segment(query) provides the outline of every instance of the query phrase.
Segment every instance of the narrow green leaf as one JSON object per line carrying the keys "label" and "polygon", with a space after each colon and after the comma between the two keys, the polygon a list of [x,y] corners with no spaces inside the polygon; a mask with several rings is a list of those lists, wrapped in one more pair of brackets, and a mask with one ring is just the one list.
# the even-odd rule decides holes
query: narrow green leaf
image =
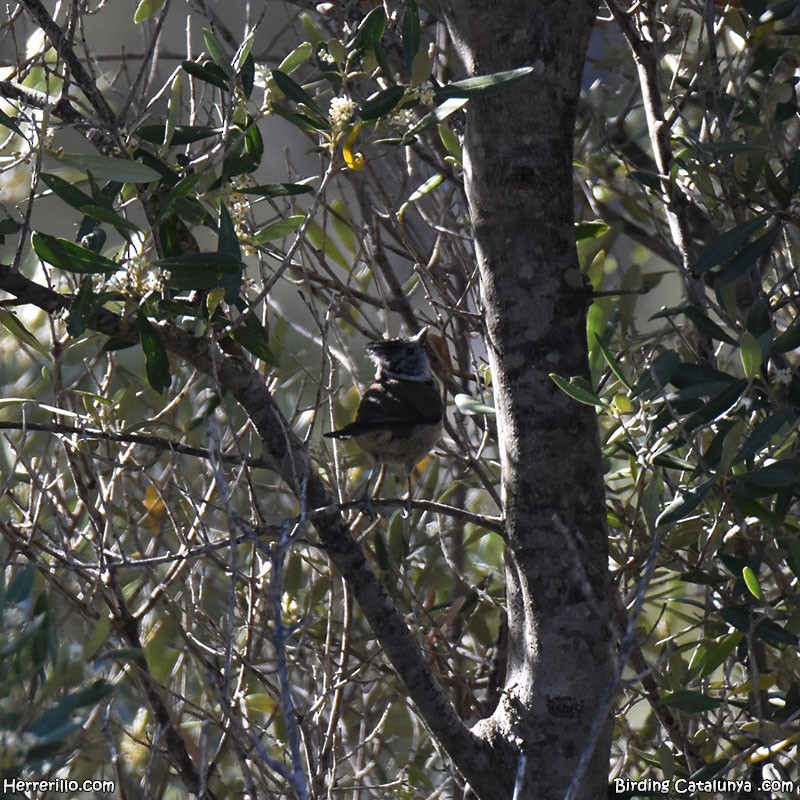
{"label": "narrow green leaf", "polygon": [[560,389],[571,398],[579,402],[587,405],[604,407],[608,404],[596,394],[586,379],[579,377],[573,377],[567,380],[551,372],[549,376],[558,387]]}
{"label": "narrow green leaf", "polygon": [[360,246],[360,240],[354,232],[354,223],[347,204],[340,198],[335,198],[330,202],[331,220],[335,232],[340,241],[347,250],[354,254]]}
{"label": "narrow green leaf", "polygon": [[170,87],[166,116],[164,123],[164,130],[162,138],[157,144],[161,147],[166,147],[173,137],[176,128],[183,112],[183,91],[184,75],[183,71],[175,71]]}
{"label": "narrow green leaf", "polygon": [[679,493],[669,504],[659,516],[656,520],[656,526],[672,524],[686,517],[700,505],[711,488],[714,484],[716,479],[712,478],[701,485],[696,489]]}
{"label": "narrow green leaf", "polygon": [[266,184],[242,187],[239,191],[245,194],[250,194],[269,198],[283,196],[289,196],[307,193],[313,193],[314,187],[306,184],[292,183],[276,183],[274,184]]}
{"label": "narrow green leaf", "polygon": [[800,541],[795,534],[778,537],[777,542],[779,547],[784,551],[786,563],[796,578],[800,578]]}
{"label": "narrow green leaf", "polygon": [[347,44],[348,50],[357,52],[359,51],[374,50],[379,44],[384,32],[386,17],[384,9],[381,4],[374,8],[362,19],[353,35]]}
{"label": "narrow green leaf", "polygon": [[401,24],[403,57],[406,68],[410,73],[414,60],[420,48],[421,34],[421,29],[418,5],[416,0],[407,0],[406,7]]}
{"label": "narrow green leaf", "polygon": [[683,313],[695,326],[700,332],[704,333],[712,338],[732,345],[736,345],[736,340],[722,329],[719,325],[709,318],[701,309],[696,306],[688,305],[683,308]]}
{"label": "narrow green leaf", "polygon": [[470,78],[445,85],[436,91],[437,100],[456,98],[469,98],[490,96],[505,90],[520,82],[524,78],[533,73],[534,68],[529,66],[511,70]]}
{"label": "narrow green leaf", "polygon": [[624,373],[618,361],[603,343],[597,334],[595,338],[597,344],[600,349],[604,359],[614,374],[629,391],[633,391],[633,386]]}
{"label": "narrow green leaf", "polygon": [[763,522],[776,527],[781,525],[784,517],[771,511],[747,494],[734,492],[731,496],[732,501],[736,508],[745,516],[751,516]]}
{"label": "narrow green leaf", "polygon": [[662,392],[680,364],[680,360],[676,352],[671,349],[659,354],[641,375],[634,387],[632,398],[643,396],[648,398]]}
{"label": "narrow green leaf", "polygon": [[7,128],[8,128],[18,135],[22,137],[24,135],[14,119],[9,116],[8,114],[1,110],[0,111],[0,124]]}
{"label": "narrow green leaf", "polygon": [[[763,619],[752,628],[752,635],[774,645],[797,645],[798,637],[781,626],[769,619]],[[738,606],[728,606],[721,609],[720,614],[725,621],[732,627],[745,633],[750,633],[752,622],[751,612],[746,608]]]}
{"label": "narrow green leaf", "polygon": [[770,348],[770,353],[781,353],[788,352],[795,349],[800,346],[800,318],[794,322],[781,334],[775,339]]}
{"label": "narrow green leaf", "polygon": [[778,433],[785,424],[795,421],[796,414],[794,408],[788,407],[762,420],[753,430],[737,454],[732,464],[737,464],[751,458],[763,449],[773,435]]}
{"label": "narrow green leaf", "polygon": [[722,285],[734,281],[746,273],[771,247],[782,231],[783,226],[779,225],[744,247],[740,251],[721,272],[717,280]]}
{"label": "narrow green leaf", "polygon": [[202,29],[204,42],[207,50],[215,63],[227,76],[231,77],[233,73],[231,66],[231,60],[227,52],[224,47],[211,30],[207,28]]}
{"label": "narrow green leaf", "polygon": [[402,99],[405,94],[405,86],[401,85],[394,85],[373,94],[366,100],[359,110],[358,115],[365,122],[380,118],[392,111]]}
{"label": "narrow green leaf", "polygon": [[149,383],[154,390],[161,393],[171,385],[171,378],[167,353],[163,343],[155,328],[149,321],[143,312],[139,309],[138,316],[138,324],[140,341],[145,355],[146,365],[146,372]]}
{"label": "narrow green leaf", "polygon": [[79,273],[112,273],[122,268],[116,262],[68,240],[34,232],[31,238],[33,249],[42,260],[64,270]]}
{"label": "narrow green leaf", "polygon": [[758,600],[762,599],[763,594],[756,574],[752,568],[748,566],[745,566],[742,571],[742,576],[745,584],[749,592]]}
{"label": "narrow green leaf", "polygon": [[411,81],[410,85],[415,87],[419,86],[430,79],[433,71],[433,61],[431,57],[425,49],[421,49],[416,55],[410,68],[411,77]]}
{"label": "narrow green leaf", "polygon": [[241,69],[237,71],[237,76],[241,84],[242,90],[245,98],[249,100],[252,94],[253,89],[255,85],[256,67],[252,53],[249,52],[242,65]]}
{"label": "narrow green leaf", "polygon": [[329,130],[330,124],[327,120],[315,119],[307,115],[292,112],[275,103],[270,103],[270,112],[275,114],[281,117],[299,129],[305,132],[316,133],[322,130]]}
{"label": "narrow green leaf", "polygon": [[228,78],[223,70],[213,62],[207,62],[200,64],[188,60],[181,63],[182,69],[194,78],[226,91],[230,89]]}
{"label": "narrow green leaf", "polygon": [[172,209],[177,200],[188,195],[191,191],[192,192],[203,176],[203,172],[197,172],[188,174],[179,180],[169,191],[163,198],[157,218],[153,223],[153,227],[160,225]]}
{"label": "narrow green leaf", "polygon": [[80,211],[88,217],[99,222],[107,223],[117,229],[120,233],[129,232],[138,232],[141,230],[138,225],[118,214],[111,208],[94,204],[90,204],[81,207]]}
{"label": "narrow green leaf", "polygon": [[19,341],[33,349],[40,354],[49,358],[50,355],[47,348],[34,336],[14,314],[6,309],[0,308],[0,324]]}
{"label": "narrow green leaf", "polygon": [[244,324],[236,328],[231,335],[234,340],[262,361],[273,366],[279,366],[279,361],[268,345],[269,334],[254,314],[249,314]]}
{"label": "narrow green leaf", "polygon": [[152,16],[163,6],[164,0],[140,0],[137,8],[134,14],[134,23],[139,24]]}
{"label": "narrow green leaf", "polygon": [[409,206],[417,201],[436,188],[444,182],[444,175],[436,173],[432,176],[416,189],[400,207],[396,215],[401,218]]}
{"label": "narrow green leaf", "polygon": [[6,236],[14,235],[21,230],[21,225],[10,217],[0,219],[0,243],[2,243],[2,238]]}
{"label": "narrow green leaf", "polygon": [[284,74],[289,75],[309,59],[313,51],[313,45],[309,42],[303,42],[287,55],[279,65],[278,70]]}
{"label": "narrow green leaf", "polygon": [[[218,245],[218,253],[231,258],[241,263],[241,248],[232,219],[226,207],[222,202],[220,209]],[[234,304],[239,296],[242,280],[242,270],[237,272],[224,275],[219,283],[224,292],[225,301],[230,304]]]}
{"label": "narrow green leaf", "polygon": [[92,278],[88,275],[83,278],[79,289],[72,302],[67,320],[67,330],[70,336],[77,337],[81,335],[85,330],[87,326],[89,317],[94,307],[94,296],[92,288]]}
{"label": "narrow green leaf", "polygon": [[277,221],[267,226],[257,233],[253,238],[253,243],[259,245],[282,238],[291,234],[300,228],[305,220],[305,215],[297,214]]}
{"label": "narrow green leaf", "polygon": [[26,564],[19,569],[12,579],[5,594],[4,600],[7,605],[16,605],[26,601],[31,597],[35,578],[37,574],[37,570],[30,564]]}
{"label": "narrow green leaf", "polygon": [[264,150],[263,140],[258,126],[254,124],[249,124],[242,137],[231,149],[223,162],[223,181],[235,175],[251,173],[260,166]]}
{"label": "narrow green leaf", "polygon": [[743,638],[743,633],[739,631],[722,636],[717,646],[709,649],[707,655],[698,666],[698,677],[706,677],[713,673],[728,657],[736,648]]}
{"label": "narrow green leaf", "polygon": [[576,241],[581,241],[587,239],[597,238],[605,233],[609,230],[609,225],[601,220],[595,220],[575,223],[575,231]]}
{"label": "narrow green leaf", "polygon": [[321,118],[325,118],[325,115],[311,96],[293,79],[288,75],[276,69],[271,72],[272,77],[279,90],[289,99],[299,104],[303,105]]}
{"label": "narrow green leaf", "polygon": [[[338,265],[343,269],[348,270],[352,267],[351,261],[345,257],[332,236],[324,230],[316,221],[312,220],[306,231],[307,240],[312,246],[323,253],[328,260]],[[281,260],[286,257],[282,255]]]}
{"label": "narrow green leaf", "polygon": [[738,476],[736,480],[740,487],[749,486],[755,490],[759,488],[773,490],[793,486],[798,480],[798,469],[797,462],[793,459],[781,459]]}
{"label": "narrow green leaf", "polygon": [[425,116],[417,123],[408,130],[400,141],[400,145],[407,145],[413,141],[418,134],[437,124],[442,122],[451,115],[465,106],[467,102],[467,98],[450,98],[436,108]]}
{"label": "narrow green leaf", "polygon": [[121,159],[98,155],[71,154],[65,153],[58,158],[60,162],[85,172],[90,173],[96,178],[127,183],[148,183],[160,178],[159,173],[140,162],[129,159]]}
{"label": "narrow green leaf", "polygon": [[739,340],[740,348],[740,356],[744,371],[745,377],[750,381],[754,380],[758,375],[761,369],[763,358],[761,347],[758,340],[753,334],[748,331],[744,331],[741,335]]}
{"label": "narrow green leaf", "polygon": [[747,221],[723,234],[704,248],[698,256],[695,266],[695,273],[701,274],[709,270],[729,257],[746,244],[752,234],[766,223],[771,216],[770,214],[765,214]]}
{"label": "narrow green leaf", "polygon": [[467,394],[460,393],[455,395],[454,400],[456,406],[462,414],[469,416],[478,415],[496,416],[496,408],[487,405]]}
{"label": "narrow green leaf", "polygon": [[461,144],[455,133],[447,126],[438,123],[437,128],[440,139],[447,152],[461,163],[463,156],[463,152]]}
{"label": "narrow green leaf", "polygon": [[238,48],[231,61],[231,64],[235,73],[240,73],[249,57],[254,43],[254,36],[253,31],[250,31]]}
{"label": "narrow green leaf", "polygon": [[85,206],[92,205],[94,202],[93,198],[79,189],[71,183],[54,174],[48,173],[41,173],[40,178],[51,191],[68,205],[78,210]]}
{"label": "narrow green leaf", "polygon": [[719,706],[721,701],[699,692],[684,690],[674,692],[665,694],[663,698],[665,705],[687,713],[700,713],[713,710]]}

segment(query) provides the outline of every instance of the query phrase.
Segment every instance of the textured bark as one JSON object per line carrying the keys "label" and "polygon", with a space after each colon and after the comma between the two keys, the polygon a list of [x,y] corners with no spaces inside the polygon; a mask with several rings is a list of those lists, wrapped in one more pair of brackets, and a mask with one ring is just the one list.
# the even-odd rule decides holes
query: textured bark
{"label": "textured bark", "polygon": [[506,769],[498,770],[497,791],[480,798],[510,797],[513,778],[523,753],[525,772],[520,798],[564,799],[586,748],[594,747],[575,796],[583,800],[606,796],[609,734],[603,720],[613,661],[607,602],[607,550],[601,462],[594,410],[569,399],[555,387],[548,374],[587,375],[585,315],[589,299],[577,263],[574,235],[572,165],[573,128],[585,53],[597,5],[589,0],[497,0],[490,9],[476,0],[451,0],[441,5],[467,74],[474,76],[533,64],[535,73],[505,93],[470,103],[465,142],[467,188],[478,253],[490,363],[497,406],[507,532],[506,571],[509,625],[508,671],[503,696],[493,716],[475,729],[505,755]]}

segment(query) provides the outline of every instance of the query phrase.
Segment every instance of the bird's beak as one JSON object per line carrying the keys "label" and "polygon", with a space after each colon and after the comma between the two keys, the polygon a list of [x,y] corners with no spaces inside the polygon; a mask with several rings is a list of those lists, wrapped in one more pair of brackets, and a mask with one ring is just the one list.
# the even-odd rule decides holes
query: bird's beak
{"label": "bird's beak", "polygon": [[424,326],[413,338],[412,336],[412,341],[419,344],[424,344],[427,335],[429,331],[429,326]]}

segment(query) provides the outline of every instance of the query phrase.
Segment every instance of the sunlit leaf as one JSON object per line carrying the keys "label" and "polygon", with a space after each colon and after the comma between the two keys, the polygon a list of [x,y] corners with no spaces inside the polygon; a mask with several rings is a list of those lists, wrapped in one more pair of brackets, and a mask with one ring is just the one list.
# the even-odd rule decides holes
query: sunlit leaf
{"label": "sunlit leaf", "polygon": [[432,176],[416,189],[400,207],[397,213],[398,217],[402,218],[408,207],[435,189],[445,181],[444,175],[436,173]]}
{"label": "sunlit leaf", "polygon": [[740,348],[740,356],[746,378],[751,381],[760,373],[763,356],[758,339],[753,334],[748,331],[744,331],[741,335],[739,340]]}
{"label": "sunlit leaf", "polygon": [[496,408],[487,405],[469,395],[460,393],[455,395],[454,400],[456,406],[461,413],[469,416],[476,415],[483,415],[496,416]]}
{"label": "sunlit leaf", "polygon": [[252,238],[254,244],[259,245],[285,237],[293,233],[301,227],[306,218],[302,213],[296,215],[292,215],[266,226]]}
{"label": "sunlit leaf", "polygon": [[63,270],[79,273],[110,273],[118,270],[122,267],[112,260],[68,240],[41,233],[33,232],[31,239],[33,248],[40,259]]}
{"label": "sunlit leaf", "polygon": [[672,524],[688,516],[701,504],[717,479],[711,478],[696,489],[679,492],[659,516],[656,520],[656,526]]}
{"label": "sunlit leaf", "polygon": [[284,58],[278,66],[278,70],[284,74],[289,75],[297,69],[301,65],[307,61],[313,52],[313,45],[309,42],[304,42],[299,45]]}
{"label": "sunlit leaf", "polygon": [[140,0],[140,1],[134,13],[134,22],[138,24],[148,19],[156,13],[164,5],[164,0]]}
{"label": "sunlit leaf", "polygon": [[575,223],[575,231],[576,241],[581,241],[587,239],[597,238],[605,233],[609,230],[609,225],[601,220],[595,220]]}
{"label": "sunlit leaf", "polygon": [[566,394],[573,399],[579,402],[587,405],[604,407],[608,404],[596,394],[586,379],[579,377],[573,377],[567,380],[551,372],[549,376],[558,387]]}
{"label": "sunlit leaf", "polygon": [[456,98],[470,98],[494,95],[515,85],[534,71],[534,67],[521,67],[521,68],[470,78],[448,84],[438,89],[435,96],[437,100]]}
{"label": "sunlit leaf", "polygon": [[14,314],[6,309],[0,308],[0,324],[17,339],[22,343],[30,347],[42,355],[46,357],[50,356],[48,349],[34,336]]}
{"label": "sunlit leaf", "polygon": [[202,31],[204,42],[207,50],[216,64],[228,76],[232,76],[231,61],[229,55],[221,43],[209,28],[203,28]]}
{"label": "sunlit leaf", "polygon": [[752,568],[748,566],[745,566],[742,571],[742,576],[745,584],[749,592],[757,599],[762,599],[763,594],[756,574]]}

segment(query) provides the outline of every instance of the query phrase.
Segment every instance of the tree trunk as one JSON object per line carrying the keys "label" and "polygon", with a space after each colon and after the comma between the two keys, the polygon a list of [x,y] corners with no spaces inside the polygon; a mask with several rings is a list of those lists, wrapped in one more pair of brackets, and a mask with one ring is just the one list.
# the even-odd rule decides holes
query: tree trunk
{"label": "tree trunk", "polygon": [[578,266],[574,234],[572,164],[573,129],[583,63],[597,4],[588,0],[498,0],[490,6],[476,0],[448,0],[441,5],[467,74],[476,76],[532,64],[536,72],[508,91],[470,103],[465,142],[467,187],[480,267],[489,359],[497,407],[507,534],[506,569],[509,627],[508,668],[504,692],[494,714],[475,729],[501,752],[506,762],[494,796],[509,799],[520,762],[525,770],[519,798],[563,800],[576,773],[582,773],[573,790],[581,800],[606,796],[610,728],[607,700],[614,662],[608,614],[607,548],[600,450],[594,411],[561,394],[548,375],[588,375],[585,320],[589,297]]}

